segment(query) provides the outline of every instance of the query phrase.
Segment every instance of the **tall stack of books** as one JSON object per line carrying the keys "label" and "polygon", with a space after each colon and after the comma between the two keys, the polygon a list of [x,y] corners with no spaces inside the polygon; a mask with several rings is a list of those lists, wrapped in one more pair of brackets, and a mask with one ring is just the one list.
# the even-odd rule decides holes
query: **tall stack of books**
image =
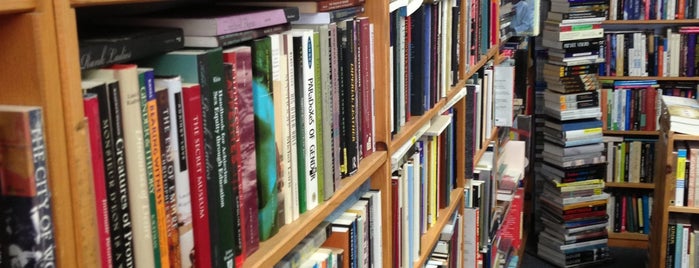
{"label": "tall stack of books", "polygon": [[598,65],[604,61],[599,52],[604,46],[604,31],[601,26],[606,14],[607,6],[603,1],[591,0],[574,2],[553,0],[543,31],[542,45],[548,48],[548,59],[543,68],[543,77],[546,84],[543,106],[546,117],[543,130],[544,146],[542,157],[544,162],[539,173],[545,180],[540,198],[541,218],[544,227],[539,236],[538,256],[560,267],[571,267],[606,261],[609,257],[606,228],[608,221],[606,210],[609,194],[603,193],[606,162],[602,140],[602,126],[597,75]]}

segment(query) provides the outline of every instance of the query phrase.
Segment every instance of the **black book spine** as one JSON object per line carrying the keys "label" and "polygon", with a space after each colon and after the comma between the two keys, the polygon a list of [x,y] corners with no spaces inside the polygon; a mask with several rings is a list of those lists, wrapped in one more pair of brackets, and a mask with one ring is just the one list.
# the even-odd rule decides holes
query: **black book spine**
{"label": "black book spine", "polygon": [[240,145],[237,140],[239,136],[237,127],[240,123],[236,111],[239,104],[238,93],[234,88],[235,84],[234,64],[224,63],[224,75],[226,82],[226,104],[224,110],[227,118],[228,128],[228,146],[231,157],[229,157],[230,161],[230,174],[233,200],[233,235],[235,243],[234,246],[234,255],[237,256],[242,253],[242,240],[240,210],[240,197],[239,186],[240,180],[238,171],[240,163],[237,158],[232,156],[240,153],[239,149]]}
{"label": "black book spine", "polygon": [[122,38],[115,41],[95,42],[82,42],[79,46],[80,66],[81,70],[98,68],[118,63],[129,62],[166,52],[182,48],[184,45],[184,40],[182,30],[178,28],[174,28],[170,30],[160,31],[154,34],[136,38]]}
{"label": "black book spine", "polygon": [[666,245],[667,245],[666,252],[666,261],[665,259],[666,264],[665,267],[675,267],[674,259],[675,253],[676,243],[681,242],[676,240],[677,225],[675,224],[670,223],[668,226],[667,236],[667,240]]}
{"label": "black book spine", "polygon": [[451,45],[451,53],[452,57],[451,62],[451,71],[452,77],[450,86],[456,86],[459,80],[459,70],[461,54],[460,39],[461,38],[460,31],[460,22],[461,18],[460,14],[461,6],[461,1],[454,1],[455,4],[452,8],[452,31],[451,35],[453,39]]}
{"label": "black book spine", "polygon": [[112,131],[114,140],[115,164],[117,180],[117,192],[108,193],[109,195],[118,194],[119,210],[119,216],[123,230],[124,255],[125,267],[134,267],[132,227],[130,217],[130,212],[128,198],[128,189],[126,171],[125,151],[123,135],[123,127],[121,113],[121,106],[118,82],[114,82],[107,85],[111,100],[110,107],[110,112]]}
{"label": "black book spine", "polygon": [[280,33],[291,29],[290,24],[281,24],[272,26],[255,29],[244,31],[232,33],[218,36],[217,39],[221,47],[227,47],[255,39],[273,34]]}
{"label": "black book spine", "polygon": [[355,51],[356,43],[354,21],[347,21],[345,34],[347,39],[344,56],[345,58],[345,64],[348,68],[346,74],[347,84],[346,91],[346,95],[344,99],[345,105],[345,123],[347,131],[345,136],[346,144],[346,161],[347,167],[345,176],[350,176],[356,173],[358,165],[357,118],[356,108],[357,102],[356,72]]}
{"label": "black book spine", "polygon": [[423,86],[422,86],[424,79],[423,67],[425,56],[422,52],[424,51],[424,37],[423,39],[425,25],[424,18],[424,6],[413,13],[411,21],[413,29],[412,36],[410,64],[411,68],[410,81],[410,114],[418,116],[423,115],[425,111],[424,102],[425,95]]}
{"label": "black book spine", "polygon": [[621,232],[621,205],[623,201],[623,195],[619,194],[617,194],[614,201],[614,217],[613,221],[614,225],[614,232]]}

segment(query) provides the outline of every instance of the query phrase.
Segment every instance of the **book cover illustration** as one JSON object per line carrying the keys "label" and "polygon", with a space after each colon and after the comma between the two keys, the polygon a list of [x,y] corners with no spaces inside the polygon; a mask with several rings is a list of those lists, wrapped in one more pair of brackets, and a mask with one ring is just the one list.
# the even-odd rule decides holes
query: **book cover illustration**
{"label": "book cover illustration", "polygon": [[253,77],[252,87],[253,91],[253,105],[254,109],[258,188],[258,194],[259,236],[261,241],[268,239],[278,231],[279,227],[276,220],[279,194],[277,184],[279,164],[277,160],[278,151],[276,147],[275,138],[273,95],[271,85],[272,81],[271,72],[271,49],[268,37],[254,42],[252,47]]}
{"label": "book cover illustration", "polygon": [[43,134],[41,110],[36,107],[0,106],[0,267],[55,267],[53,224],[51,209],[51,199],[47,181],[48,175],[46,160],[46,151]]}

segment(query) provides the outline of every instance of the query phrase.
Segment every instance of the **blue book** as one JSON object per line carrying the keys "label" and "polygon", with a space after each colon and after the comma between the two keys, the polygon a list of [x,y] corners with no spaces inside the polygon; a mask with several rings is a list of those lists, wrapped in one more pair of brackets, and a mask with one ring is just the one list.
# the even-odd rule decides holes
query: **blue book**
{"label": "blue book", "polygon": [[[414,169],[413,165],[417,163],[411,163],[404,165],[406,166],[407,178],[407,203],[406,216],[408,224],[408,230],[407,228],[408,238],[408,260],[411,261],[415,259],[414,252],[414,247],[418,246],[413,243],[415,235],[420,235],[413,232],[415,223],[415,216],[413,215],[414,207],[414,198],[413,194],[415,189],[414,188]],[[412,266],[412,263],[409,263],[408,266]]]}
{"label": "blue book", "polygon": [[631,120],[631,116],[632,110],[631,112],[632,104],[631,106],[632,100],[632,90],[626,90],[625,93],[626,103],[624,111],[625,115],[624,126],[624,130],[631,130],[631,124],[632,124]]}
{"label": "blue book", "polygon": [[[424,29],[423,41],[425,45],[421,54],[423,55],[422,72],[424,77],[422,83],[422,89],[424,92],[424,104],[425,110],[431,109],[432,105],[430,92],[431,76],[429,75],[430,71],[431,54],[432,46],[431,38],[432,32],[432,28],[430,27],[431,23],[426,23]],[[428,22],[432,21],[432,4],[423,4],[424,12],[424,21]]]}
{"label": "blue book", "polygon": [[585,129],[596,128],[602,128],[602,121],[594,119],[592,120],[586,119],[584,120],[576,120],[561,122],[559,122],[548,120],[545,122],[545,126],[551,128],[555,129],[559,131],[568,131]]}
{"label": "blue book", "polygon": [[650,86],[658,84],[657,80],[625,80],[621,81],[614,81],[614,85],[615,87],[620,86]]}
{"label": "blue book", "polygon": [[641,196],[642,203],[642,207],[643,233],[645,234],[649,234],[650,232],[650,213],[649,208],[650,210],[649,203],[649,195],[645,194]]}
{"label": "blue book", "polygon": [[683,252],[683,242],[682,244],[683,238],[683,224],[681,223],[677,223],[676,226],[676,232],[674,262],[676,267],[681,263]]}

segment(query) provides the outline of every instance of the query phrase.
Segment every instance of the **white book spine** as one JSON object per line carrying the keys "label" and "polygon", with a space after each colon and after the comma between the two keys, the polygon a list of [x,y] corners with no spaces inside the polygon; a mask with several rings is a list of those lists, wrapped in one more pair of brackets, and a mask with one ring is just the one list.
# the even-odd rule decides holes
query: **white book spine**
{"label": "white book spine", "polygon": [[318,184],[317,169],[319,168],[317,158],[318,150],[316,140],[316,132],[315,115],[316,111],[315,100],[315,66],[313,58],[313,53],[318,53],[313,48],[313,30],[303,31],[302,38],[304,63],[304,67],[302,71],[305,88],[304,89],[305,96],[302,97],[303,111],[304,121],[306,129],[305,138],[305,145],[306,157],[305,161],[306,167],[306,198],[307,210],[311,210],[319,204],[318,195]]}
{"label": "white book spine", "polygon": [[295,83],[294,68],[293,37],[291,34],[285,33],[282,35],[285,40],[284,47],[287,57],[287,81],[288,89],[286,101],[286,105],[288,113],[288,119],[287,123],[289,139],[289,145],[291,152],[290,156],[291,160],[291,174],[290,178],[291,200],[291,209],[292,221],[298,219],[299,215],[299,207],[300,207],[298,191],[299,186],[298,181],[298,163],[299,165],[297,150],[297,133],[296,122],[297,118],[296,111],[296,94],[294,88]]}

